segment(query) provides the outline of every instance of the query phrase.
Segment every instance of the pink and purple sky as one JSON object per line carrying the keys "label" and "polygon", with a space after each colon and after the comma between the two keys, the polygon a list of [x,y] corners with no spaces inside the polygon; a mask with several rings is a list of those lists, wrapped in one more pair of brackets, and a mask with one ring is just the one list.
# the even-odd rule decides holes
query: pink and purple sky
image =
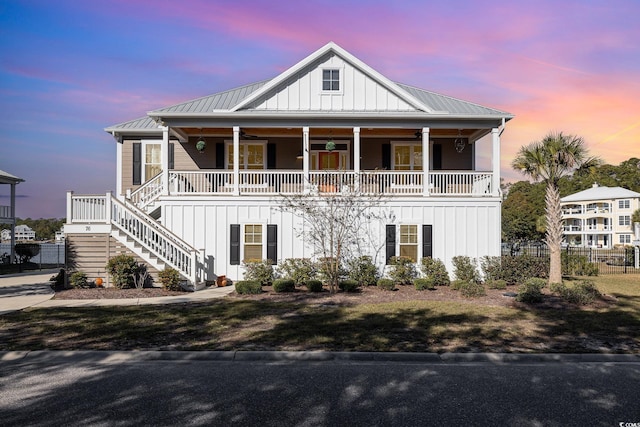
{"label": "pink and purple sky", "polygon": [[[624,0],[441,1],[321,0],[291,1],[229,0],[114,0],[97,2],[82,0],[0,0],[0,168],[27,181],[18,185],[17,215],[22,218],[64,217],[66,190],[82,194],[102,194],[115,188],[115,141],[102,128],[142,116],[148,111],[275,76],[331,40],[335,42],[390,79],[516,114],[502,135],[502,175],[509,181],[525,179],[509,167],[516,150],[554,130],[584,136],[591,153],[614,165],[640,153],[640,0]],[[7,205],[8,189],[0,188],[0,205]]]}

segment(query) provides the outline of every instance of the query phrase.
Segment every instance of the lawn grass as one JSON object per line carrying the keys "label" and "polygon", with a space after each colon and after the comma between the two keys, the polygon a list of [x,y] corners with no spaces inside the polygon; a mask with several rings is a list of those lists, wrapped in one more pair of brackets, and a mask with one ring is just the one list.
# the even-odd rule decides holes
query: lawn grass
{"label": "lawn grass", "polygon": [[155,306],[31,309],[0,316],[0,350],[278,350],[391,351],[466,352],[477,351],[500,352],[598,352],[635,353],[640,352],[640,276],[609,275],[592,278],[603,293],[616,297],[614,303],[588,308],[555,309],[532,306],[504,307],[455,302],[426,300],[373,304],[325,305],[257,300],[225,299],[202,303]]}

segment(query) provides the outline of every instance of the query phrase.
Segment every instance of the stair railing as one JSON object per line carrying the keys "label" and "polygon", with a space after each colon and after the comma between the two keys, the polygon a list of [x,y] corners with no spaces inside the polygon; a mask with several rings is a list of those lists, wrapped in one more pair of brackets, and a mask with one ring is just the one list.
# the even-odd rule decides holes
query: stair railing
{"label": "stair railing", "polygon": [[169,266],[177,270],[191,281],[194,289],[200,278],[201,272],[199,265],[205,260],[199,260],[199,251],[194,248],[160,224],[143,211],[128,201],[121,201],[107,193],[107,205],[111,206],[111,223],[117,228],[160,259]]}

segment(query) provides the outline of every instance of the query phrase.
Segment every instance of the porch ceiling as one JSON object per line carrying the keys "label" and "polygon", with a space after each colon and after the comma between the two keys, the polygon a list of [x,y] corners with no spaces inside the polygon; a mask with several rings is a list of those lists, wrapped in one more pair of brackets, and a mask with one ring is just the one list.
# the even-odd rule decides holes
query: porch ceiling
{"label": "porch ceiling", "polygon": [[[276,137],[302,137],[302,127],[296,127],[278,128],[272,127],[243,127],[241,129],[244,134],[259,138]],[[416,132],[421,132],[422,128],[407,128],[403,129],[397,128],[361,128],[360,137],[401,138],[416,138]],[[188,127],[184,127],[179,129],[190,137],[208,136],[227,137],[231,138],[233,134],[232,128],[210,127],[200,128]],[[353,132],[352,128],[332,128],[324,127],[320,128],[310,127],[310,138],[318,137],[353,138]],[[430,137],[454,137],[458,135],[459,129],[430,129]],[[481,131],[481,129],[466,129],[459,131],[463,137],[469,137],[474,134]]]}

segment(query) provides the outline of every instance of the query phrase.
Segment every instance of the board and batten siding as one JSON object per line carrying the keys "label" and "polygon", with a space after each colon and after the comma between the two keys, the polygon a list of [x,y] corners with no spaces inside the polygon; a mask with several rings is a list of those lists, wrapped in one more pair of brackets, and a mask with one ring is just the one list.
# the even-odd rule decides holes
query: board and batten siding
{"label": "board and batten siding", "polygon": [[[242,279],[244,271],[241,265],[232,265],[230,261],[230,224],[263,224],[265,233],[267,224],[277,224],[278,263],[287,258],[311,258],[313,254],[312,248],[301,239],[299,232],[303,225],[302,219],[288,212],[283,212],[275,206],[272,199],[255,197],[248,200],[226,199],[197,202],[169,198],[164,204],[161,221],[177,235],[198,249],[205,249],[205,255],[208,259],[207,264],[212,270],[208,274],[225,275],[234,280]],[[500,201],[480,201],[473,199],[462,199],[458,201],[401,202],[392,200],[380,208],[397,218],[391,224],[414,224],[419,226],[419,234],[422,225],[432,225],[432,245],[433,257],[443,260],[451,276],[453,271],[451,260],[454,256],[463,255],[478,259],[485,255],[500,256]],[[386,223],[371,223],[369,233],[373,237],[367,245],[369,252],[381,269],[385,264]],[[422,239],[420,235],[417,247],[422,248]]]}
{"label": "board and batten siding", "polygon": [[[258,99],[251,104],[249,108],[259,110],[299,111],[303,110],[320,111],[415,111],[416,109],[398,96],[348,62],[335,55],[324,56],[319,62],[311,64],[300,72],[272,90],[265,96]],[[322,91],[322,71],[327,68],[340,70],[341,78],[341,90],[334,93]]]}

